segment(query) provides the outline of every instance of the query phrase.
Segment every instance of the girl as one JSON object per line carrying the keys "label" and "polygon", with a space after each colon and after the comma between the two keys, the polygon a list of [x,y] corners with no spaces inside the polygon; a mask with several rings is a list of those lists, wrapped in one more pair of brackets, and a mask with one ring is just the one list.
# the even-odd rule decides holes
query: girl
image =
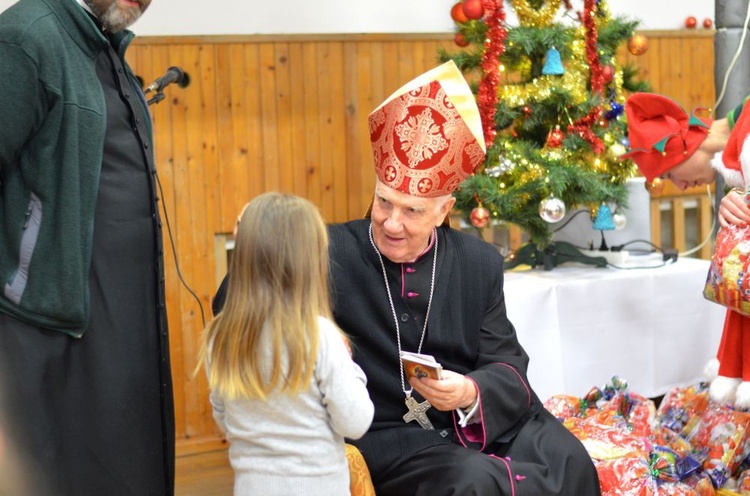
{"label": "girl", "polygon": [[223,309],[207,327],[203,337],[200,363],[206,363],[214,417],[230,443],[229,456],[235,475],[234,495],[349,495],[349,474],[345,457],[344,438],[358,439],[367,431],[373,418],[374,408],[367,391],[365,374],[351,359],[346,339],[331,319],[328,288],[328,239],[325,224],[313,203],[296,196],[277,193],[267,193],[257,197],[246,206],[239,222],[234,253],[229,272],[227,297]]}

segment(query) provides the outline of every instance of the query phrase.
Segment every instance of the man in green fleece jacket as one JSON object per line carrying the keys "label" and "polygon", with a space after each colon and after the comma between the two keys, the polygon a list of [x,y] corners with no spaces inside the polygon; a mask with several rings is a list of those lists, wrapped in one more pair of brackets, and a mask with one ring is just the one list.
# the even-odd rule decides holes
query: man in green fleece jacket
{"label": "man in green fleece jacket", "polygon": [[173,494],[174,424],[165,309],[161,226],[156,200],[155,174],[150,117],[142,91],[123,57],[133,35],[125,29],[140,17],[152,0],[21,0],[0,14],[0,205],[0,379],[6,393],[6,418],[38,494],[62,496],[167,495]]}

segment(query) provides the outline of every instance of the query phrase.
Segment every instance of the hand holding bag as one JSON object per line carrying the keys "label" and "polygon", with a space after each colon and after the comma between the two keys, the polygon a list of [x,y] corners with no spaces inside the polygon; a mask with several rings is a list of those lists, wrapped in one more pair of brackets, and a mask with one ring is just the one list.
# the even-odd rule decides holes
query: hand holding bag
{"label": "hand holding bag", "polygon": [[[732,225],[728,227],[721,227],[717,234],[713,253],[703,293],[705,298],[750,317],[750,228]],[[745,200],[748,201],[747,186]],[[746,173],[743,177],[749,177]]]}

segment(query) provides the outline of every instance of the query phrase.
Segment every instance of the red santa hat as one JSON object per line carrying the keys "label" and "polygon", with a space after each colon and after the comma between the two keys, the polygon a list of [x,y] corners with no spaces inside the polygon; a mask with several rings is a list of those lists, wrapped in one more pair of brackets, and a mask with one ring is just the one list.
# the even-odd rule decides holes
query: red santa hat
{"label": "red santa hat", "polygon": [[419,197],[435,197],[450,194],[484,159],[486,150],[479,111],[474,97],[468,85],[452,60],[419,76],[399,89],[369,115],[370,135],[377,177],[383,184],[407,194]]}
{"label": "red santa hat", "polygon": [[628,124],[628,135],[631,149],[629,153],[622,155],[620,159],[631,158],[649,182],[689,158],[705,139],[709,131],[712,119],[698,117],[693,113],[689,114],[674,101],[662,95],[651,93],[635,93],[627,99],[625,108]]}

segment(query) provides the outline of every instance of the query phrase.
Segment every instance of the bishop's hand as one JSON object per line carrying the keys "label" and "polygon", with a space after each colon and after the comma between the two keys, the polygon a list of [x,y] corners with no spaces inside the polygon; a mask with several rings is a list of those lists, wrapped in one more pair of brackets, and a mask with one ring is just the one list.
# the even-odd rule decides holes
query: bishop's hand
{"label": "bishop's hand", "polygon": [[436,409],[442,411],[449,411],[461,408],[467,408],[475,403],[477,396],[477,391],[474,382],[469,379],[465,376],[448,370],[442,370],[443,379],[439,380],[431,379],[426,377],[420,378],[412,377],[409,381],[410,385],[425,399]]}

